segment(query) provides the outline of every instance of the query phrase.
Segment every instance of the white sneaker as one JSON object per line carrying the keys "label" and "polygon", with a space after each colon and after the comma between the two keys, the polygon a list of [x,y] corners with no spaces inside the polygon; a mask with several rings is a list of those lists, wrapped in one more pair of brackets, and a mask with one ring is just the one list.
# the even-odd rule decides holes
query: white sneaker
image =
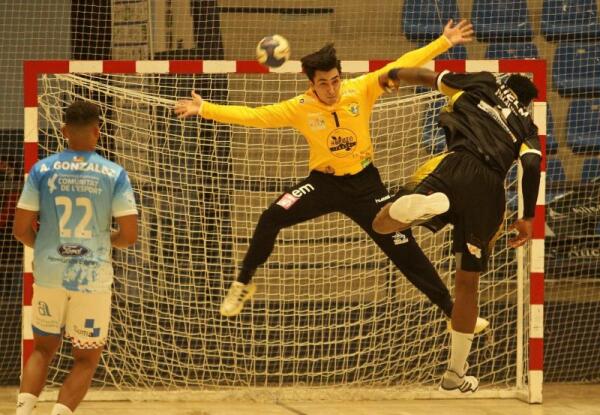
{"label": "white sneaker", "polygon": [[[477,334],[481,332],[486,329],[489,325],[489,321],[483,318],[479,317],[477,317],[476,324],[474,330],[474,334]],[[447,321],[447,327],[448,331],[452,331],[452,326],[451,321],[449,318]]]}
{"label": "white sneaker", "polygon": [[[390,209],[390,216],[397,221],[408,224],[415,225],[426,221],[436,216],[444,213],[448,211],[450,207],[450,203],[448,197],[443,193],[437,192],[429,195],[415,194],[406,195],[398,199]],[[395,204],[400,204],[395,206]]]}
{"label": "white sneaker", "polygon": [[229,290],[220,307],[220,312],[223,316],[230,317],[238,315],[241,311],[244,305],[244,302],[252,297],[256,290],[256,285],[253,283],[246,284],[236,281],[231,285]]}
{"label": "white sneaker", "polygon": [[463,376],[459,376],[456,372],[449,370],[445,372],[438,390],[444,392],[459,395],[467,395],[475,393],[478,389],[479,381],[475,376],[467,376],[466,373],[469,364],[465,363],[465,371]]}

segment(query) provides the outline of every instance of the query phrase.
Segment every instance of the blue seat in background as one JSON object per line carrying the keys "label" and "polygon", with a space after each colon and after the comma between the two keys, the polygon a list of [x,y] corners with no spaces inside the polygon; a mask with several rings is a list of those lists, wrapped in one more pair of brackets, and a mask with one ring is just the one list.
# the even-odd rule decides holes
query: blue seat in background
{"label": "blue seat in background", "polygon": [[423,130],[422,145],[429,154],[437,154],[443,152],[446,148],[445,132],[438,125],[438,119],[440,110],[446,103],[445,99],[439,99],[431,103],[425,114],[423,121]]}
{"label": "blue seat in background", "polygon": [[539,57],[536,45],[532,43],[491,43],[486,50],[485,59],[535,59]]}
{"label": "blue seat in background", "polygon": [[541,31],[545,38],[550,41],[573,40],[595,40],[600,39],[600,26],[598,19],[596,0],[544,0],[542,8]]}
{"label": "blue seat in background", "polygon": [[549,106],[547,106],[546,125],[546,153],[550,155],[551,154],[556,154],[558,151],[558,143],[556,140],[554,133],[554,126],[552,114]]}
{"label": "blue seat in background", "polygon": [[581,173],[581,182],[588,182],[600,177],[600,159],[596,158],[588,158],[584,160]]}
{"label": "blue seat in background", "polygon": [[405,0],[402,13],[403,29],[405,35],[408,40],[419,42],[433,40],[440,36],[447,21],[453,18],[456,22],[460,17],[456,0]]}
{"label": "blue seat in background", "polygon": [[560,159],[554,158],[548,158],[546,161],[546,186],[545,201],[547,205],[556,198],[560,194],[564,193],[564,183],[567,179],[564,168]]}
{"label": "blue seat in background", "polygon": [[569,96],[585,94],[590,95],[595,95],[600,93],[600,44],[577,44],[561,43],[557,48],[555,52],[552,73],[554,88],[563,96]]}
{"label": "blue seat in background", "polygon": [[554,158],[548,158],[546,164],[546,181],[549,183],[566,181],[566,175],[562,163],[560,159]]}
{"label": "blue seat in background", "polygon": [[581,100],[573,100],[569,106],[567,118],[567,144],[573,153],[586,154],[591,154],[600,153],[600,99],[585,99]]}
{"label": "blue seat in background", "polygon": [[471,17],[477,39],[481,41],[490,42],[512,41],[513,42],[531,42],[533,35],[532,26],[530,22],[529,14],[526,0],[474,0]]}

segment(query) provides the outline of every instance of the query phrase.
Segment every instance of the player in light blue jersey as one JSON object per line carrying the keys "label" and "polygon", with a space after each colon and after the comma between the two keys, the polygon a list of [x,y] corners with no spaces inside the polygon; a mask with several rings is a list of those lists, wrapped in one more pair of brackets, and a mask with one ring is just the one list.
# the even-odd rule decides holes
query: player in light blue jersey
{"label": "player in light blue jersey", "polygon": [[[39,161],[32,167],[17,206],[13,228],[14,236],[24,244],[34,249],[33,273],[35,281],[32,304],[32,322],[34,337],[34,351],[24,367],[17,407],[17,415],[30,415],[45,384],[48,367],[60,345],[63,334],[72,341],[74,364],[60,391],[51,415],[71,414],[86,394],[106,340],[110,318],[112,272],[111,247],[124,248],[134,244],[137,238],[137,211],[134,196],[126,171],[118,165],[100,156],[94,151],[100,134],[98,107],[78,100],[67,108],[62,132],[69,142],[69,149]],[[118,231],[110,231],[113,216],[118,224]],[[39,215],[39,230],[34,227]]]}

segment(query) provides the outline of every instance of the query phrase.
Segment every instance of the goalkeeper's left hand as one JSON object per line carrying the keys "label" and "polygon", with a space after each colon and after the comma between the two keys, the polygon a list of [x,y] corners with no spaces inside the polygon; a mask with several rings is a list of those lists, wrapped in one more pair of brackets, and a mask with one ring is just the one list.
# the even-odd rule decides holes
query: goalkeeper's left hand
{"label": "goalkeeper's left hand", "polygon": [[526,219],[519,219],[511,225],[510,230],[516,230],[518,235],[508,240],[509,244],[512,248],[516,248],[524,245],[527,241],[531,239],[532,235],[532,221],[531,217]]}
{"label": "goalkeeper's left hand", "polygon": [[193,116],[201,115],[201,112],[203,100],[200,95],[196,94],[195,91],[191,91],[192,98],[191,100],[187,99],[177,101],[174,108],[174,112],[177,114],[178,118],[185,118]]}
{"label": "goalkeeper's left hand", "polygon": [[458,24],[454,25],[452,19],[448,21],[448,22],[444,28],[443,35],[451,42],[453,46],[470,42],[473,40],[472,36],[474,32],[472,24],[465,20],[461,20]]}

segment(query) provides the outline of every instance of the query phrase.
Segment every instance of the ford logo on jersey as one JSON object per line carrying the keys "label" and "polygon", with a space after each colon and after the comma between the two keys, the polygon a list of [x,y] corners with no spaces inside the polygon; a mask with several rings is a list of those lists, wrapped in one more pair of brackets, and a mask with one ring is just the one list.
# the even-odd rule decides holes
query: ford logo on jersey
{"label": "ford logo on jersey", "polygon": [[90,252],[88,248],[77,244],[63,244],[58,247],[58,252],[61,256],[66,257],[72,257],[83,256]]}

